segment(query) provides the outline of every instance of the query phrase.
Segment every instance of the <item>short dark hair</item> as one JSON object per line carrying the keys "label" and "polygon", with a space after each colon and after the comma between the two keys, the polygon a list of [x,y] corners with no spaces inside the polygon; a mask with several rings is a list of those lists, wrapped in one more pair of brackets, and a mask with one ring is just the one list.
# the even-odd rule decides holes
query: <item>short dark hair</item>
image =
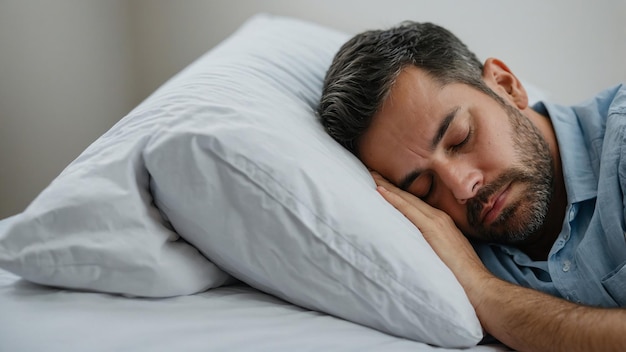
{"label": "short dark hair", "polygon": [[497,95],[482,81],[483,65],[462,41],[445,28],[434,24],[405,21],[396,26],[386,30],[371,30],[358,34],[345,43],[335,56],[325,78],[321,100],[318,107],[318,115],[328,134],[358,157],[358,144],[361,137],[370,125],[373,117],[380,108],[400,72],[408,65],[413,65],[424,70],[437,81],[443,85],[455,82],[467,84],[480,90],[491,96]]}

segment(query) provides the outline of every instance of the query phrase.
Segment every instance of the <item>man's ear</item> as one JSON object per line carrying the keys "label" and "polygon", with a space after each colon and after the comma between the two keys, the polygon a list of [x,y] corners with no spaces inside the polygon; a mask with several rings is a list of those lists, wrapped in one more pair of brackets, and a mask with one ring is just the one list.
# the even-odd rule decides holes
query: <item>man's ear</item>
{"label": "man's ear", "polygon": [[485,61],[483,71],[483,79],[488,86],[499,95],[508,102],[519,109],[522,110],[528,107],[528,97],[524,87],[520,81],[503,62],[495,58],[490,58]]}

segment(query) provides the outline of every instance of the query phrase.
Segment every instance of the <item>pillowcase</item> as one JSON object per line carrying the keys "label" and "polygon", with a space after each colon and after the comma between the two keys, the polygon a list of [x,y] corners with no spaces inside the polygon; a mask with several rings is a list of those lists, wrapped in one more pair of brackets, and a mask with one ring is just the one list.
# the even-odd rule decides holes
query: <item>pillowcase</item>
{"label": "pillowcase", "polygon": [[177,79],[177,89],[161,98],[176,115],[153,133],[144,150],[145,165],[151,176],[151,184],[156,205],[167,217],[177,232],[226,272],[250,285],[304,307],[325,312],[400,336],[446,347],[462,347],[476,344],[482,337],[481,327],[462,287],[425,241],[417,229],[378,194],[371,176],[362,163],[328,136],[315,116],[324,76],[339,46],[348,39],[347,35],[312,24],[286,18],[259,15],[226,42],[198,61]]}
{"label": "pillowcase", "polygon": [[172,115],[163,100],[153,100],[137,108],[91,145],[74,161],[20,214],[0,221],[0,267],[35,283],[77,289],[146,297],[163,297],[193,294],[229,282],[232,278],[208,260],[196,249],[181,238],[155,207],[149,188],[150,176],[143,163],[143,150],[153,130],[158,128],[160,121],[170,119]]}
{"label": "pillowcase", "polygon": [[83,289],[153,297],[193,293],[223,284],[233,277],[295,304],[321,311],[398,336],[445,347],[474,346],[482,337],[482,328],[460,284],[423,239],[418,230],[376,192],[375,185],[365,167],[324,132],[315,115],[325,72],[339,47],[349,35],[299,20],[258,14],[243,25],[236,33],[177,75],[93,144],[21,214],[4,221],[0,238],[0,266],[37,283]]}

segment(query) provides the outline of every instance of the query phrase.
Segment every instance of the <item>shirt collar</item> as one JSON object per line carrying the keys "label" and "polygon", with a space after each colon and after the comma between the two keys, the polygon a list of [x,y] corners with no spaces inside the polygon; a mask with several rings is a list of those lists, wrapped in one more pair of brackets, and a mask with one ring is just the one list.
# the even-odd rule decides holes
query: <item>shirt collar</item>
{"label": "shirt collar", "polygon": [[555,132],[559,147],[566,191],[568,199],[568,203],[571,204],[597,197],[597,177],[592,166],[588,149],[588,143],[585,139],[578,122],[578,117],[573,108],[552,104],[545,102],[538,102],[533,107],[534,110],[543,115],[549,116]]}

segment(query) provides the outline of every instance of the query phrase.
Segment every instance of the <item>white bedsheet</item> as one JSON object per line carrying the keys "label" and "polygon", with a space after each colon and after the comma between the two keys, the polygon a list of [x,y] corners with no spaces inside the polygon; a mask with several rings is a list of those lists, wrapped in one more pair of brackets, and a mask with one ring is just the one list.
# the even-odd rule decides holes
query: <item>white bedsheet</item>
{"label": "white bedsheet", "polygon": [[[0,351],[22,352],[41,351],[53,352],[102,351],[310,351],[454,351],[394,337],[369,328],[295,306],[246,286],[238,285],[218,288],[199,294],[166,299],[137,299],[105,294],[79,292],[39,286],[20,279],[13,274],[0,270]],[[466,351],[505,351],[504,346],[478,346]]]}

